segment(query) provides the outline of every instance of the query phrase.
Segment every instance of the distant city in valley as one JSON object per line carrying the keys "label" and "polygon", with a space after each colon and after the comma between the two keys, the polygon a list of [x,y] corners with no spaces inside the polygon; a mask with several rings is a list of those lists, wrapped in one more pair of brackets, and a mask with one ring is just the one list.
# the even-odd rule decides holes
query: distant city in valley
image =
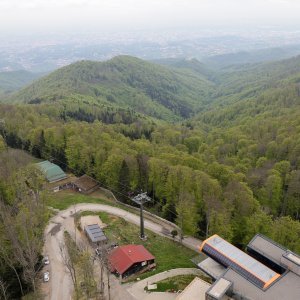
{"label": "distant city in valley", "polygon": [[269,48],[275,48],[278,52],[274,59],[286,58],[300,53],[300,46],[298,42],[300,37],[300,31],[279,30],[275,29],[244,31],[229,30],[225,31],[213,30],[185,31],[163,31],[159,33],[148,31],[109,33],[81,33],[37,35],[29,35],[20,37],[4,36],[0,37],[0,72],[23,70],[34,72],[48,72],[79,60],[106,60],[118,55],[126,54],[149,60],[172,58],[195,58],[199,60],[204,60],[210,57],[233,53],[243,52],[264,51]]}
{"label": "distant city in valley", "polygon": [[272,300],[299,300],[300,288],[300,0],[21,0],[0,0],[0,300],[234,300],[249,299]]}

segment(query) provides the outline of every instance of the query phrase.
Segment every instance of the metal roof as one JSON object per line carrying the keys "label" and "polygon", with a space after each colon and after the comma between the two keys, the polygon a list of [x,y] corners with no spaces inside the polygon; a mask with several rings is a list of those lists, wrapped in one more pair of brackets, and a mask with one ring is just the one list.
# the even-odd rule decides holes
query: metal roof
{"label": "metal roof", "polygon": [[231,286],[232,286],[232,282],[227,280],[223,278],[221,278],[215,282],[207,292],[207,296],[208,295],[215,299],[223,299],[223,297]]}
{"label": "metal roof", "polygon": [[109,255],[109,263],[110,261],[112,271],[116,271],[121,275],[125,273],[133,264],[146,261],[153,260],[156,258],[143,246],[141,245],[124,245],[126,246],[121,246],[114,249],[113,249]]}
{"label": "metal roof", "polygon": [[48,182],[53,182],[61,180],[67,178],[67,176],[64,172],[59,166],[48,161],[44,161],[36,164],[41,171],[42,171],[46,178]]}
{"label": "metal roof", "polygon": [[209,257],[203,261],[196,265],[198,266],[198,267],[214,279],[216,280],[224,273],[226,269],[225,267]]}
{"label": "metal roof", "polygon": [[254,236],[254,237],[249,243],[247,246],[247,249],[253,250],[260,254],[279,265],[281,264],[281,259],[282,255],[286,252],[287,249],[281,245],[280,245],[268,238],[260,234],[258,234]]}
{"label": "metal roof", "polygon": [[300,265],[300,256],[299,256],[294,253],[290,251],[287,251],[286,254],[282,255],[287,258],[292,262],[298,265],[299,267]]}
{"label": "metal roof", "polygon": [[81,227],[83,230],[86,226],[90,225],[94,225],[97,224],[103,230],[107,225],[103,223],[101,219],[100,219],[98,215],[87,215],[85,216],[81,216],[80,219]]}
{"label": "metal roof", "polygon": [[98,224],[95,224],[91,225],[87,225],[85,228],[85,230],[88,236],[91,241],[97,243],[97,242],[106,241],[107,239],[107,238]]}
{"label": "metal roof", "polygon": [[281,261],[284,266],[289,270],[300,276],[300,256],[290,251],[287,251],[282,257]]}
{"label": "metal roof", "polygon": [[[263,286],[251,280],[248,273],[244,271],[241,271],[242,267],[236,269],[236,264],[230,263],[229,262],[227,270],[218,278],[222,278],[232,282],[233,284],[230,289],[234,297],[240,299],[265,299],[263,300],[299,299],[300,291],[300,275],[298,261],[299,263],[300,256],[288,250],[282,246],[262,235],[258,234],[252,240],[249,244],[249,249],[254,248],[254,246],[256,250],[262,257],[272,257],[274,262],[284,260],[284,264],[288,267],[278,278],[278,281],[276,278],[267,285]],[[222,260],[224,266],[224,261],[227,255],[232,258],[232,254],[224,251],[224,249],[219,249],[219,251],[215,250],[216,256],[212,257],[214,260],[218,261]],[[204,241],[200,248],[204,250],[208,243],[208,241]],[[212,240],[219,236],[212,236],[209,243],[213,246]],[[226,260],[230,261],[228,256]],[[207,271],[203,268],[206,273]]]}
{"label": "metal roof", "polygon": [[74,182],[74,183],[77,187],[84,191],[88,191],[93,189],[97,187],[98,187],[99,183],[94,179],[91,177],[87,175],[83,175]]}
{"label": "metal roof", "polygon": [[235,271],[229,268],[222,277],[228,280],[233,282],[233,294],[238,296],[236,298],[244,299],[279,300],[287,299],[288,300],[294,300],[299,299],[300,291],[300,276],[294,273],[289,271],[285,273],[280,276],[279,280],[277,280],[266,289],[262,289],[253,284],[246,278]]}
{"label": "metal roof", "polygon": [[206,298],[206,294],[205,296],[206,291],[210,288],[211,285],[208,283],[197,277],[195,277],[193,281],[183,290],[183,292],[176,297],[176,300],[205,300]]}
{"label": "metal roof", "polygon": [[227,267],[231,268],[248,279],[250,281],[261,288],[265,288],[267,287],[278,278],[280,277],[280,275],[247,254],[234,246],[217,235],[214,235],[203,242],[200,248],[200,250],[218,262]]}

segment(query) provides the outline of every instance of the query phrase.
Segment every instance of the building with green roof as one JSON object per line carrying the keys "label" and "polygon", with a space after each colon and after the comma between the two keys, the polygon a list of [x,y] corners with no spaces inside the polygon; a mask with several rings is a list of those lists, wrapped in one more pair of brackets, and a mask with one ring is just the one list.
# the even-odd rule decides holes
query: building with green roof
{"label": "building with green roof", "polygon": [[62,180],[68,177],[67,176],[65,173],[59,166],[48,161],[42,161],[44,162],[37,163],[37,165],[38,167],[45,176],[46,178],[50,183]]}

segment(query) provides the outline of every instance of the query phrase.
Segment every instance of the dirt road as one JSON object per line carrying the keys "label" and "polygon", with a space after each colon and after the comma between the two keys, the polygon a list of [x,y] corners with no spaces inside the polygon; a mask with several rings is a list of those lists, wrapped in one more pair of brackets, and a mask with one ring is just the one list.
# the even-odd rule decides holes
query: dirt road
{"label": "dirt road", "polygon": [[[134,214],[122,209],[116,207],[100,204],[87,204],[83,203],[74,205],[63,211],[59,211],[50,221],[45,230],[45,237],[44,254],[48,255],[50,260],[50,264],[47,268],[50,272],[50,280],[48,283],[44,283],[43,287],[43,291],[45,294],[45,299],[56,300],[58,299],[63,300],[69,300],[72,298],[73,288],[72,282],[68,272],[62,261],[60,251],[60,244],[62,244],[64,240],[63,235],[64,231],[68,231],[73,237],[74,233],[74,225],[72,216],[76,210],[77,212],[84,211],[89,211],[98,212],[103,211],[120,217],[131,223],[138,225],[140,220],[138,215]],[[173,227],[168,224],[162,225],[149,220],[145,220],[145,228],[146,228],[158,234],[169,237]],[[201,241],[193,238],[188,237],[183,240],[183,243],[187,246],[197,251]],[[125,300],[125,298],[123,297],[119,299]]]}

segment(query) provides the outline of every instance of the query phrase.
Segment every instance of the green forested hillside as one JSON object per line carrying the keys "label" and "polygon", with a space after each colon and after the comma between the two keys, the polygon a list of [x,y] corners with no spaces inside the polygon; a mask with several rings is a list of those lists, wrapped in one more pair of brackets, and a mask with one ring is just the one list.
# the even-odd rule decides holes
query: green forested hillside
{"label": "green forested hillside", "polygon": [[[202,65],[195,60],[169,63],[167,68],[128,57],[118,57],[104,63],[80,62],[61,69],[34,83],[13,98],[19,104],[0,104],[0,239],[6,241],[5,247],[0,243],[0,275],[11,278],[17,274],[20,281],[10,282],[13,287],[9,290],[16,297],[27,291],[34,288],[35,264],[28,264],[24,256],[29,251],[35,251],[34,263],[38,261],[42,245],[41,231],[47,219],[41,188],[40,176],[30,168],[28,156],[7,150],[7,146],[23,149],[35,157],[52,160],[76,175],[88,174],[100,181],[103,186],[112,190],[121,201],[132,203],[129,197],[142,190],[147,192],[153,200],[146,208],[182,227],[184,234],[204,238],[215,233],[243,248],[256,233],[264,234],[292,250],[300,253],[300,57],[274,63],[248,66],[230,67],[219,72],[205,73]],[[11,239],[17,236],[21,243],[25,232],[35,238],[37,243],[18,246],[25,248],[18,256],[13,256]],[[24,220],[30,222],[31,226],[19,226]],[[31,271],[32,277],[23,276]],[[28,205],[34,209],[27,211]],[[14,215],[14,223],[9,216]]]}
{"label": "green forested hillside", "polygon": [[161,65],[172,67],[172,68],[181,69],[192,71],[205,78],[208,80],[215,82],[218,82],[218,72],[211,69],[209,65],[202,63],[196,59],[161,59],[153,61]]}
{"label": "green forested hillside", "polygon": [[193,73],[183,70],[170,70],[167,68],[135,58],[127,56],[120,56],[106,62],[100,62],[84,61],[73,64],[58,70],[31,85],[12,97],[12,101],[20,101],[30,103],[37,103],[59,101],[72,102],[77,99],[94,104],[99,104],[113,107],[132,108],[136,111],[159,119],[170,120],[178,120],[183,117],[188,117],[195,112],[200,110],[202,106],[208,99],[207,94],[213,84],[199,74]]}
{"label": "green forested hillside", "polygon": [[[153,200],[146,208],[182,226],[184,233],[202,238],[217,233],[240,247],[244,247],[258,231],[294,251],[300,251],[300,57],[274,63],[224,69],[216,75],[218,79],[213,84],[204,80],[205,75],[196,75],[197,71],[191,65],[162,67],[128,57],[120,57],[105,63],[81,62],[59,70],[30,86],[18,94],[15,99],[28,103],[0,104],[0,152],[6,162],[6,144],[14,148],[22,148],[38,158],[50,159],[77,175],[86,173],[100,181],[102,185],[114,191],[120,200],[130,203],[129,195],[141,190],[147,191]],[[2,176],[0,180],[0,198],[9,206],[19,202],[19,189],[14,189],[13,180]],[[136,94],[141,93],[144,98],[138,98],[144,110],[134,105],[126,90]],[[182,105],[187,107],[186,114],[175,110]],[[205,97],[200,83],[204,83],[207,93]],[[169,99],[173,106],[167,107],[164,99]],[[0,237],[5,234],[0,221]],[[183,118],[193,113],[197,114],[191,118]],[[94,88],[101,93],[95,97]],[[158,117],[172,122],[158,121]],[[173,122],[177,118],[181,118],[179,122]]]}
{"label": "green forested hillside", "polygon": [[[226,67],[219,70],[214,70],[196,60],[177,60],[173,59],[165,60],[160,60],[159,62],[170,67],[171,69],[178,68],[187,70],[201,74],[215,83],[208,95],[209,101],[204,102],[198,118],[206,123],[215,120],[214,125],[223,126],[222,120],[222,115],[226,115],[225,120],[232,118],[233,112],[227,114],[227,111],[234,109],[239,111],[242,109],[249,111],[254,106],[260,106],[257,112],[261,111],[261,104],[266,105],[260,102],[267,102],[261,99],[273,97],[269,102],[269,107],[264,109],[270,112],[274,100],[280,107],[284,104],[278,104],[277,101],[282,102],[284,97],[290,94],[290,100],[285,105],[289,102],[292,107],[295,100],[294,96],[297,92],[300,80],[300,56],[299,56],[282,61],[258,64],[239,65]],[[235,114],[237,118],[239,114]]]}
{"label": "green forested hillside", "polygon": [[300,56],[291,59],[278,62],[244,67],[232,68],[222,71],[219,76],[220,83],[211,95],[211,99],[210,103],[205,109],[196,119],[214,126],[220,126],[238,124],[247,117],[254,117],[263,113],[275,115],[280,115],[288,113],[289,109],[299,105],[300,60]]}
{"label": "green forested hillside", "polygon": [[2,97],[15,91],[21,88],[30,83],[40,76],[41,75],[25,71],[15,71],[11,72],[0,72],[0,98],[2,95]]}
{"label": "green forested hillside", "polygon": [[243,64],[252,64],[256,63],[281,60],[289,58],[300,54],[300,45],[293,45],[291,46],[263,49],[248,51],[244,51],[233,53],[218,55],[209,57],[203,60],[204,63],[209,65],[213,67],[222,68],[227,66]]}
{"label": "green forested hillside", "polygon": [[44,232],[44,228],[50,217],[45,205],[45,200],[48,194],[42,190],[43,178],[39,171],[31,165],[36,160],[23,151],[14,149],[8,149],[3,146],[3,140],[0,136],[0,244],[0,267],[1,289],[6,291],[6,297],[3,299],[20,299],[32,290],[36,290],[39,278],[38,273],[41,267],[41,254],[44,242],[43,236]]}

